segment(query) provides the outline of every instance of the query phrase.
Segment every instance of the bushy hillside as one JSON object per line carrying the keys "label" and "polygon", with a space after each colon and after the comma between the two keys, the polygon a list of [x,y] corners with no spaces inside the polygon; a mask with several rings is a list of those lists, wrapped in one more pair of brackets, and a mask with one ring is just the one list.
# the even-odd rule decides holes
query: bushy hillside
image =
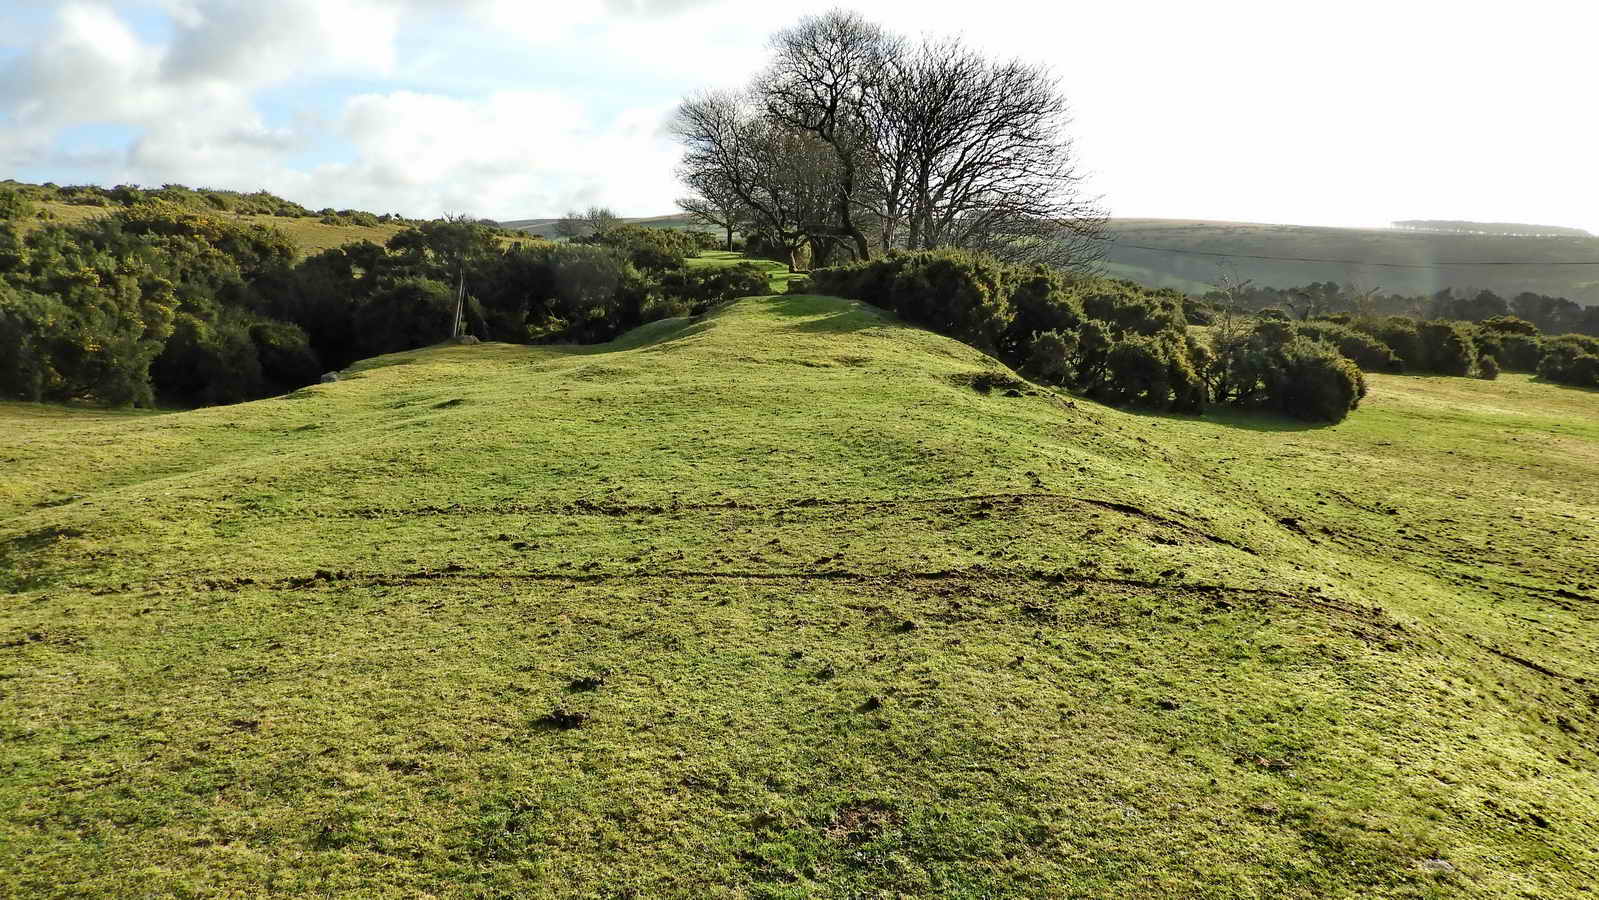
{"label": "bushy hillside", "polygon": [[[1508,297],[1525,291],[1569,298],[1588,305],[1599,303],[1599,265],[1547,265],[1551,262],[1599,261],[1599,236],[1527,236],[1409,231],[1394,229],[1355,229],[1161,219],[1114,219],[1109,224],[1104,257],[1109,273],[1155,287],[1173,287],[1193,293],[1206,293],[1222,271],[1263,286],[1284,288],[1317,282],[1356,283],[1368,290],[1381,289],[1384,293],[1431,295],[1445,288],[1494,290]],[[1528,265],[1447,265],[1462,262],[1524,262]],[[1379,266],[1348,265],[1347,260],[1386,264]]]}
{"label": "bushy hillside", "polygon": [[[671,214],[659,216],[626,218],[620,220],[628,224],[635,224],[647,227],[695,230],[711,230],[691,217],[683,214]],[[558,236],[557,223],[561,220],[554,218],[503,221],[498,223],[504,227],[546,238],[554,238]]]}
{"label": "bushy hillside", "polygon": [[658,320],[605,346],[441,346],[368,360],[341,381],[254,403],[160,416],[0,405],[0,893],[124,895],[361,893],[376,896],[1576,896],[1599,878],[1595,668],[1599,492],[1599,396],[1507,375],[1494,382],[1373,375],[1370,398],[1342,425],[1321,429],[1223,411],[1203,419],[1122,412],[1023,383],[976,351],[837,298],[751,297],[706,318]]}

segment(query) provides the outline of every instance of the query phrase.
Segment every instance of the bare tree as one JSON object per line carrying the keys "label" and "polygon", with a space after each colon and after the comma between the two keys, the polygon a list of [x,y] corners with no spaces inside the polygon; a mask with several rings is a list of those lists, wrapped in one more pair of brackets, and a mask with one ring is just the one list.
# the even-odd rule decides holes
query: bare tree
{"label": "bare tree", "polygon": [[610,230],[623,223],[622,218],[615,214],[610,208],[601,206],[590,206],[584,211],[572,210],[554,223],[554,229],[557,236],[568,240],[587,237]]}
{"label": "bare tree", "polygon": [[1235,267],[1225,264],[1219,268],[1212,296],[1220,296],[1216,305],[1217,312],[1210,331],[1211,344],[1215,357],[1208,371],[1202,373],[1211,397],[1219,401],[1227,399],[1247,377],[1240,370],[1240,361],[1247,338],[1254,324],[1240,309],[1253,281],[1240,278]]}
{"label": "bare tree", "polygon": [[865,171],[872,165],[872,124],[869,119],[870,100],[891,61],[901,53],[901,41],[856,13],[836,9],[822,15],[805,17],[796,25],[775,34],[771,43],[775,58],[755,86],[770,119],[817,137],[833,151],[837,169],[829,211],[831,221],[811,223],[810,231],[821,241],[833,236],[846,239],[859,259],[870,257],[870,245],[857,215],[869,180]]}
{"label": "bare tree", "polygon": [[705,93],[681,103],[673,126],[686,149],[678,174],[693,191],[703,197],[726,195],[737,199],[752,230],[785,251],[792,268],[799,268],[799,249],[820,239],[817,222],[825,222],[836,193],[837,169],[830,149],[813,135],[757,115],[736,96],[724,93]]}
{"label": "bare tree", "polygon": [[744,205],[737,194],[713,180],[707,180],[702,186],[702,192],[676,200],[678,206],[697,221],[725,231],[725,249],[732,251],[734,232],[745,223],[747,216]]}
{"label": "bare tree", "polygon": [[1072,145],[1065,135],[1069,111],[1056,79],[1045,67],[1017,61],[990,61],[957,39],[924,42],[894,61],[892,85],[882,91],[877,118],[894,137],[877,143],[904,156],[886,167],[900,178],[898,211],[905,221],[907,246],[916,249],[957,246],[987,251],[1002,258],[1083,267],[1098,258],[1104,214],[1093,200],[1082,195]]}
{"label": "bare tree", "polygon": [[[908,42],[852,12],[836,10],[804,19],[772,37],[773,59],[751,87],[747,114],[780,131],[809,135],[832,155],[824,177],[806,182],[807,205],[792,230],[803,235],[819,259],[841,248],[859,259],[900,247],[923,249],[952,246],[981,250],[1011,261],[1037,261],[1082,268],[1098,259],[1105,215],[1094,200],[1083,195],[1072,146],[1066,135],[1067,107],[1056,79],[1046,68],[1017,61],[991,61],[957,40]],[[695,152],[705,141],[685,138],[692,159],[684,171],[703,174],[708,154]],[[827,187],[827,202],[817,209],[808,209],[811,189]],[[716,167],[726,172],[738,168],[730,159],[716,159]],[[692,186],[705,197],[703,178]],[[738,189],[739,202],[749,205],[749,197]]]}

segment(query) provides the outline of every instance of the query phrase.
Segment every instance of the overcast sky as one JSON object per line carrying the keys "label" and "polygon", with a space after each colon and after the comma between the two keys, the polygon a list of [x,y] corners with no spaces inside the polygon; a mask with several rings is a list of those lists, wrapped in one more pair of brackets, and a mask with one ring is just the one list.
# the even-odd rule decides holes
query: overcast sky
{"label": "overcast sky", "polygon": [[[675,148],[662,132],[665,119],[682,95],[703,87],[740,85],[761,64],[766,35],[804,13],[836,4],[704,0],[143,0],[64,2],[0,0],[0,177],[62,183],[169,183],[273,191],[311,207],[350,207],[419,216],[461,211],[503,219],[556,215],[574,205],[603,202],[630,216],[673,211]],[[1046,62],[1058,72],[1075,113],[1074,133],[1083,166],[1113,214],[1335,225],[1381,224],[1401,218],[1454,218],[1573,225],[1599,232],[1598,4],[1592,0],[1268,0],[1065,2],[863,0],[848,5],[903,33],[959,33],[993,54]]]}

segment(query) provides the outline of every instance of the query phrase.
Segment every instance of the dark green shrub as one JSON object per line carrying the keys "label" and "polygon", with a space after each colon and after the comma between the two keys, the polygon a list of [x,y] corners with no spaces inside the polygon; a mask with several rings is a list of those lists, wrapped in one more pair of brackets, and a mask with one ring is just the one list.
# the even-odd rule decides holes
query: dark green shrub
{"label": "dark green shrub", "polygon": [[1323,341],[1337,347],[1340,353],[1354,362],[1364,371],[1379,372],[1402,372],[1405,365],[1391,348],[1372,335],[1329,320],[1313,320],[1297,324],[1297,330],[1299,334],[1310,339]]}
{"label": "dark green shrub", "polygon": [[660,278],[661,290],[666,296],[688,301],[690,314],[697,315],[720,303],[742,297],[770,294],[770,283],[766,271],[748,262],[730,266],[700,266],[665,272]]}
{"label": "dark green shrub", "polygon": [[1599,339],[1578,334],[1568,334],[1546,339],[1544,346],[1544,355],[1536,372],[1540,377],[1553,382],[1580,387],[1599,388]]}
{"label": "dark green shrub", "polygon": [[1170,407],[1172,398],[1171,369],[1171,346],[1160,339],[1130,334],[1112,344],[1106,358],[1106,376],[1095,393],[1107,402],[1164,409]]}
{"label": "dark green shrub", "polygon": [[65,322],[69,314],[58,301],[48,296],[15,289],[0,280],[0,396],[36,402],[55,394],[55,384],[59,378],[53,368],[49,343],[53,322]]}
{"label": "dark green shrub", "polygon": [[1072,365],[1077,354],[1078,339],[1076,333],[1051,330],[1035,334],[1030,342],[1024,371],[1035,380],[1049,384],[1062,384],[1067,382],[1072,374]]}
{"label": "dark green shrub", "polygon": [[1543,354],[1542,340],[1537,336],[1518,333],[1503,333],[1500,339],[1500,352],[1497,359],[1502,369],[1517,372],[1535,372]]}
{"label": "dark green shrub", "polygon": [[1426,359],[1421,339],[1414,320],[1403,316],[1392,316],[1384,318],[1360,318],[1353,321],[1351,327],[1355,330],[1371,335],[1386,345],[1401,362],[1405,371],[1424,370]]}
{"label": "dark green shrub", "polygon": [[1040,266],[1015,273],[1008,281],[1008,298],[1012,311],[1012,320],[1001,342],[1003,351],[1009,355],[1025,358],[1030,355],[1034,335],[1050,332],[1068,334],[1076,330],[1086,318],[1083,307],[1060,272]]}
{"label": "dark green shrub", "polygon": [[1129,282],[1114,281],[1097,284],[1086,291],[1081,300],[1083,316],[1107,322],[1115,331],[1153,337],[1162,334],[1183,335],[1186,331],[1186,322],[1183,318],[1181,296],[1165,292],[1149,292]]}
{"label": "dark green shrub", "polygon": [[1364,380],[1359,368],[1330,345],[1303,339],[1296,339],[1277,348],[1273,383],[1270,388],[1271,404],[1283,414],[1309,421],[1338,423],[1357,407],[1366,390]]}
{"label": "dark green shrub", "polygon": [[1503,335],[1510,335],[1537,336],[1540,332],[1536,325],[1518,317],[1508,315],[1492,317],[1477,323],[1482,330]]}
{"label": "dark green shrub", "polygon": [[1459,322],[1443,321],[1424,322],[1416,329],[1421,342],[1424,362],[1419,368],[1444,375],[1466,376],[1471,373],[1476,361],[1476,353],[1469,327]]}
{"label": "dark green shrub", "polygon": [[316,355],[311,349],[306,333],[298,326],[289,323],[265,321],[251,325],[248,334],[256,349],[263,379],[272,386],[281,390],[290,390],[317,382],[323,370]]}
{"label": "dark green shrub", "polygon": [[679,267],[684,259],[696,255],[700,249],[691,233],[673,229],[655,229],[633,224],[624,224],[584,237],[573,239],[572,243],[609,247],[621,251],[638,270],[648,272],[659,272]]}
{"label": "dark green shrub", "polygon": [[933,251],[907,255],[907,262],[897,273],[889,288],[890,307],[905,320],[955,338],[987,351],[995,351],[1012,317],[1004,283],[1005,269],[993,259],[955,251]]}
{"label": "dark green shrub", "polygon": [[184,313],[177,317],[173,332],[151,368],[151,374],[160,396],[201,405],[233,403],[260,397],[264,392],[264,379],[258,355],[246,323],[236,315],[213,318]]}
{"label": "dark green shrub", "polygon": [[1500,373],[1500,367],[1496,358],[1491,355],[1485,355],[1478,358],[1478,376],[1483,379],[1488,380],[1496,380]]}
{"label": "dark green shrub", "polygon": [[1467,327],[1471,337],[1471,345],[1480,365],[1481,360],[1485,357],[1494,358],[1496,366],[1504,351],[1502,335],[1473,325]]}
{"label": "dark green shrub", "polygon": [[438,343],[449,337],[456,306],[456,291],[450,286],[435,280],[413,276],[397,280],[383,287],[356,310],[354,321],[361,356],[374,356]]}
{"label": "dark green shrub", "polygon": [[0,221],[17,221],[31,217],[36,212],[33,204],[24,193],[15,190],[0,189]]}

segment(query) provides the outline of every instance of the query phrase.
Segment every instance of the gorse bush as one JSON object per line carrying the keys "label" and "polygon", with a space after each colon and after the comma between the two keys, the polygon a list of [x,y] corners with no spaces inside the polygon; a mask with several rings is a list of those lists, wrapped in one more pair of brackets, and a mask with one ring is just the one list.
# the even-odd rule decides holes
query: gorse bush
{"label": "gorse bush", "polygon": [[1331,320],[1314,320],[1296,324],[1296,330],[1300,336],[1334,345],[1341,354],[1355,363],[1364,371],[1381,372],[1400,372],[1404,370],[1404,361],[1387,345],[1373,335]]}
{"label": "gorse bush", "polygon": [[1540,377],[1550,381],[1578,387],[1599,388],[1599,339],[1583,335],[1570,334],[1546,339],[1545,352],[1536,372]]}
{"label": "gorse bush", "polygon": [[1535,372],[1543,356],[1544,350],[1542,341],[1539,336],[1516,333],[1509,333],[1500,335],[1497,361],[1502,369],[1517,372]]}
{"label": "gorse bush", "polygon": [[1470,329],[1462,323],[1449,321],[1431,321],[1422,323],[1416,328],[1421,347],[1422,358],[1417,368],[1426,371],[1455,376],[1466,376],[1472,374],[1476,361],[1476,351]]}
{"label": "gorse bush", "polygon": [[572,239],[572,243],[609,247],[621,251],[638,270],[649,272],[662,272],[680,267],[683,259],[695,255],[700,249],[699,243],[691,233],[673,229],[656,229],[633,224],[621,224],[587,236]]}
{"label": "gorse bush", "polygon": [[16,190],[0,188],[0,221],[16,221],[28,218],[35,214],[35,207],[26,195]]}
{"label": "gorse bush", "polygon": [[1300,341],[1289,321],[1224,339],[1215,351],[1187,335],[1183,295],[1170,291],[1153,291],[1125,282],[1071,276],[1037,266],[1014,266],[961,250],[893,254],[867,262],[812,270],[812,290],[859,299],[894,311],[903,318],[983,349],[1042,382],[1070,387],[1107,402],[1198,414],[1213,400],[1275,409],[1315,420],[1337,421],[1358,403],[1364,384],[1358,369],[1330,345]]}
{"label": "gorse bush", "polygon": [[358,358],[434,344],[449,334],[461,285],[467,285],[466,322],[471,333],[488,340],[525,341],[602,341],[652,318],[697,312],[727,297],[769,291],[765,275],[752,265],[688,274],[670,253],[691,253],[697,241],[685,233],[625,227],[586,246],[536,242],[504,247],[497,225],[460,219],[431,221],[400,231],[383,246],[359,241],[300,260],[287,237],[275,229],[220,219],[197,208],[244,210],[281,209],[272,195],[211,194],[172,186],[155,191],[123,186],[86,195],[125,205],[110,215],[75,225],[44,225],[23,236],[10,223],[0,223],[0,394],[24,399],[150,405],[158,398],[185,405],[236,402],[299,387]]}
{"label": "gorse bush", "polygon": [[905,320],[962,341],[989,352],[996,352],[1015,316],[1005,281],[1012,272],[994,259],[960,251],[929,251],[917,253],[900,253],[862,263],[811,270],[810,281],[814,292],[860,299],[891,310]]}
{"label": "gorse bush", "polygon": [[1026,361],[1022,370],[1037,381],[1048,384],[1065,384],[1071,379],[1077,354],[1078,335],[1071,331],[1050,330],[1036,333],[1029,343]]}
{"label": "gorse bush", "polygon": [[766,271],[751,263],[740,263],[732,266],[687,267],[663,273],[660,278],[660,289],[665,296],[680,299],[688,304],[686,314],[702,314],[714,305],[740,297],[762,295],[770,292],[769,276]]}
{"label": "gorse bush", "polygon": [[1293,323],[1275,319],[1260,319],[1249,330],[1235,330],[1218,336],[1206,380],[1212,400],[1242,407],[1268,409],[1308,421],[1337,423],[1354,410],[1367,391],[1361,369],[1341,354],[1333,344],[1301,335]]}

